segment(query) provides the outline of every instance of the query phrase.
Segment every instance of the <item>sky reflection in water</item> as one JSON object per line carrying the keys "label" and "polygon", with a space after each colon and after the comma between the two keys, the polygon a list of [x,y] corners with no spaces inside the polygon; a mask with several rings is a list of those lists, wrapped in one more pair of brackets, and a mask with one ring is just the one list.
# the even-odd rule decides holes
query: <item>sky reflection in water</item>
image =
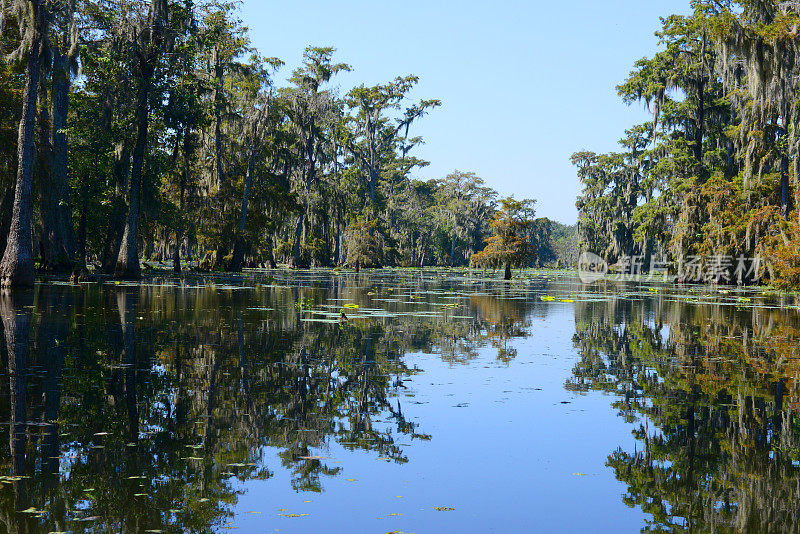
{"label": "sky reflection in water", "polygon": [[3,327],[1,420],[0,523],[8,532],[172,532],[237,530],[241,532],[636,532],[640,530],[778,532],[796,530],[800,428],[797,418],[800,323],[795,300],[712,288],[668,288],[604,282],[585,287],[568,275],[529,273],[511,285],[456,273],[396,271],[361,274],[314,271],[297,274],[275,271],[236,278],[154,279],[145,284],[39,285],[35,291],[0,298]]}

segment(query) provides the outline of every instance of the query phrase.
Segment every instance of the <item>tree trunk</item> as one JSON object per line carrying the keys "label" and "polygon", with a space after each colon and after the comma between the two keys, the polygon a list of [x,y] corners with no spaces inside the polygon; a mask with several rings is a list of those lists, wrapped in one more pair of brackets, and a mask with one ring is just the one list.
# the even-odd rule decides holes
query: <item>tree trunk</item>
{"label": "tree trunk", "polygon": [[140,279],[140,269],[137,237],[140,206],[141,183],[146,152],[149,122],[149,113],[148,104],[151,82],[149,69],[142,69],[142,73],[139,82],[136,116],[137,134],[133,153],[132,166],[128,187],[128,209],[124,231],[115,269],[115,277],[123,279]]}
{"label": "tree trunk", "polygon": [[218,48],[213,48],[214,74],[215,83],[214,94],[215,132],[215,168],[217,183],[217,187],[220,187],[224,179],[222,158],[223,154],[222,141],[222,135],[223,91],[223,70],[220,62]]}
{"label": "tree trunk", "polygon": [[791,200],[789,179],[788,164],[789,164],[787,155],[783,155],[781,158],[781,211],[784,219],[788,221],[791,209]]}
{"label": "tree trunk", "polygon": [[[375,145],[375,132],[373,127],[373,123],[371,115],[368,115],[367,120],[367,135],[369,143],[369,194],[373,217],[377,215],[376,196],[376,189],[379,178],[379,173],[377,167],[377,149]],[[373,229],[370,230],[370,235],[372,235]]]}
{"label": "tree trunk", "polygon": [[454,230],[451,236],[450,264],[452,266],[450,267],[455,266],[456,262],[455,254],[456,242],[456,237],[455,230]]}
{"label": "tree trunk", "polygon": [[0,256],[1,258],[5,250],[10,229],[13,211],[15,187],[15,180],[9,189],[2,193],[2,200],[0,200]]}
{"label": "tree trunk", "polygon": [[[183,226],[182,221],[179,221],[175,231],[175,247],[173,255],[173,271],[178,275],[181,271],[181,266],[180,251],[184,238]],[[185,193],[188,175],[189,160],[187,152],[188,142],[184,142],[184,168],[181,175],[180,187],[179,216],[183,217],[184,209]],[[189,138],[187,133],[186,139]]]}
{"label": "tree trunk", "polygon": [[[195,148],[193,143],[192,128],[187,128],[183,138],[183,168],[181,176],[180,189],[180,214],[184,214],[186,190],[188,185],[190,170]],[[187,260],[191,261],[190,245],[188,235],[188,226],[181,220],[178,225],[176,231],[176,248],[173,259],[173,269],[175,273],[181,273],[180,254],[181,245],[185,242],[187,247]]]}
{"label": "tree trunk", "polygon": [[176,274],[180,274],[182,271],[180,250],[183,242],[180,236],[179,232],[176,232],[176,238],[174,246],[173,257],[173,272]]}
{"label": "tree trunk", "polygon": [[334,220],[335,228],[335,237],[333,257],[334,259],[334,264],[337,265],[341,264],[341,223],[342,225],[340,210],[335,208],[334,212],[335,222]]}
{"label": "tree trunk", "polygon": [[[369,194],[372,211],[373,216],[377,214],[377,207],[376,188],[378,180],[377,172],[370,167],[369,174]],[[374,230],[375,229],[370,229],[370,236]]]}
{"label": "tree trunk", "polygon": [[6,246],[0,268],[0,284],[5,287],[10,286],[32,286],[34,282],[34,265],[32,249],[31,220],[32,200],[31,196],[36,147],[35,139],[36,116],[41,63],[42,39],[40,20],[42,7],[40,0],[30,0],[35,13],[36,24],[33,33],[33,40],[28,58],[26,70],[26,82],[23,95],[23,106],[18,135],[18,168],[11,225]]}
{"label": "tree trunk", "polygon": [[249,199],[255,166],[256,150],[255,146],[251,146],[244,187],[242,202],[240,219],[231,263],[230,270],[234,272],[241,272],[242,268],[244,252],[244,236]]}
{"label": "tree trunk", "polygon": [[86,252],[87,224],[87,210],[86,201],[84,198],[79,220],[76,245],[78,257],[79,265],[85,266],[87,261]]}
{"label": "tree trunk", "polygon": [[321,225],[323,248],[321,255],[320,253],[321,261],[321,266],[326,267],[331,266],[331,248],[330,244],[331,236],[331,221],[327,209],[323,209],[320,214],[322,221]]}
{"label": "tree trunk", "polygon": [[506,263],[505,265],[504,280],[509,281],[512,279],[512,274],[511,267],[510,263]]}
{"label": "tree trunk", "polygon": [[121,243],[125,228],[125,191],[128,185],[131,163],[130,150],[127,142],[123,141],[116,148],[115,161],[113,169],[116,190],[109,222],[107,237],[104,245],[101,270],[107,274],[113,274],[115,269]]}
{"label": "tree trunk", "polygon": [[[705,117],[706,112],[705,107],[705,92],[706,86],[704,69],[699,74],[699,80],[697,84],[698,100],[695,139],[694,154],[698,167],[698,173],[704,182],[706,177],[703,168],[703,153]],[[700,54],[701,64],[705,66],[705,53],[707,42],[707,36],[703,31]]]}
{"label": "tree trunk", "polygon": [[293,267],[298,269],[301,265],[301,261],[300,246],[302,236],[303,226],[305,215],[305,209],[300,215],[297,224],[295,232],[295,238],[293,246]]}
{"label": "tree trunk", "polygon": [[45,269],[52,272],[66,273],[73,271],[77,266],[76,241],[73,227],[72,212],[70,203],[67,160],[68,150],[66,131],[69,102],[70,81],[66,56],[62,55],[58,48],[54,46],[52,104],[51,112],[52,124],[51,137],[50,172],[44,175],[51,180],[49,184],[43,184],[40,192],[42,227],[42,259]]}
{"label": "tree trunk", "polygon": [[697,163],[699,172],[702,174],[703,147],[704,139],[705,104],[704,97],[705,84],[702,82],[699,83],[697,117],[695,137],[694,155]]}
{"label": "tree trunk", "polygon": [[140,201],[142,178],[148,141],[149,113],[149,99],[156,62],[161,51],[163,24],[167,17],[169,3],[165,0],[152,0],[150,10],[150,23],[149,34],[144,44],[138,44],[136,74],[138,80],[136,114],[136,139],[133,152],[131,173],[128,185],[128,208],[124,232],[115,268],[115,277],[125,279],[140,279],[140,268],[138,250],[138,226],[140,211]]}

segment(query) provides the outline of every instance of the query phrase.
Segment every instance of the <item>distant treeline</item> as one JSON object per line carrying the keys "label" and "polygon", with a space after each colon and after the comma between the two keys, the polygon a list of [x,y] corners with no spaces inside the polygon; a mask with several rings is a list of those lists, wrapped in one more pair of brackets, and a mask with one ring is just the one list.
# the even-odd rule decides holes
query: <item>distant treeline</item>
{"label": "distant treeline", "polygon": [[533,220],[533,237],[534,253],[531,258],[531,267],[573,268],[577,265],[580,252],[576,225],[568,226],[546,218],[541,218]]}
{"label": "distant treeline", "polygon": [[763,258],[745,265],[761,267],[749,278],[769,281],[778,286],[800,288],[800,225],[798,169],[800,143],[800,38],[800,3],[769,0],[693,0],[691,16],[672,15],[662,19],[662,29],[656,34],[661,48],[654,56],[637,61],[631,74],[617,89],[625,103],[645,103],[654,119],[626,131],[618,152],[600,154],[584,151],[573,156],[583,188],[577,203],[580,215],[578,230],[582,249],[597,253],[612,263],[634,256],[659,258],[674,265],[696,260],[714,271],[705,281],[738,282],[734,272],[741,258]]}

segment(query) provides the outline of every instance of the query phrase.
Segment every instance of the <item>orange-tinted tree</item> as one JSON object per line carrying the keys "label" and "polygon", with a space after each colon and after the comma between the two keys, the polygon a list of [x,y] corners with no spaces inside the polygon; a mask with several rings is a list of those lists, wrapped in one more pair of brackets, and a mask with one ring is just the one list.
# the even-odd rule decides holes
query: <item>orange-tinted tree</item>
{"label": "orange-tinted tree", "polygon": [[536,201],[527,199],[518,201],[511,197],[500,199],[501,209],[496,212],[490,223],[493,236],[486,239],[487,245],[484,250],[473,255],[471,259],[471,265],[481,267],[505,267],[504,280],[510,280],[512,276],[511,267],[526,265],[533,251],[530,236],[535,211],[534,206]]}

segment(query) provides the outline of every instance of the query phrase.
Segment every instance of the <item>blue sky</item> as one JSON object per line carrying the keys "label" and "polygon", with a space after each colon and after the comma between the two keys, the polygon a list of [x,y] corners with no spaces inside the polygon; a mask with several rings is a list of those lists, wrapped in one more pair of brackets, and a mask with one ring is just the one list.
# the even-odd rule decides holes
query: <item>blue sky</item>
{"label": "blue sky", "polygon": [[625,129],[649,118],[642,105],[625,106],[614,90],[630,71],[634,60],[655,52],[659,17],[674,13],[689,13],[689,0],[575,0],[571,2],[499,0],[493,2],[425,0],[388,1],[364,0],[298,0],[276,3],[259,0],[243,0],[242,20],[250,28],[253,43],[263,55],[280,58],[287,64],[277,75],[280,84],[300,62],[306,45],[337,47],[337,59],[353,66],[353,72],[340,75],[335,81],[344,91],[355,85],[385,82],[398,75],[417,74],[421,80],[412,97],[442,99],[443,105],[416,125],[413,135],[422,135],[427,143],[415,153],[432,164],[415,172],[418,179],[440,178],[455,169],[475,172],[502,194],[538,199],[537,214],[569,224],[576,222],[575,198],[580,186],[568,157],[582,148],[600,152],[614,150]]}

